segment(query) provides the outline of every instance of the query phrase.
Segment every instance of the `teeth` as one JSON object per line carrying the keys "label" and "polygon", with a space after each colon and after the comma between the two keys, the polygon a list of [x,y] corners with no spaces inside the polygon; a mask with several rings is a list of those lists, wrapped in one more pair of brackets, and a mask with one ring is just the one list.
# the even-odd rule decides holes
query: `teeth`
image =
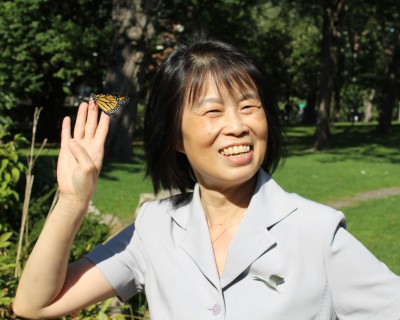
{"label": "teeth", "polygon": [[223,155],[227,156],[240,154],[242,153],[246,153],[250,151],[250,146],[246,145],[239,145],[241,146],[236,146],[223,149],[220,153]]}

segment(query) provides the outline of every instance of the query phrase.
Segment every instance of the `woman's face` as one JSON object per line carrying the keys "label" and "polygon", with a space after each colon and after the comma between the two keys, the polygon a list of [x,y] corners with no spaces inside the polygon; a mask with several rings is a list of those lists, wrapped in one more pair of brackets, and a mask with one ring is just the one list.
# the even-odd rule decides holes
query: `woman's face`
{"label": "woman's face", "polygon": [[223,189],[237,186],[251,179],[259,169],[266,155],[268,130],[266,116],[258,95],[254,89],[250,88],[242,91],[237,85],[237,90],[229,94],[224,90],[219,91],[213,78],[209,76],[202,96],[190,106],[187,102],[184,107],[182,117],[182,142],[178,150],[186,155],[201,186],[214,189]]}

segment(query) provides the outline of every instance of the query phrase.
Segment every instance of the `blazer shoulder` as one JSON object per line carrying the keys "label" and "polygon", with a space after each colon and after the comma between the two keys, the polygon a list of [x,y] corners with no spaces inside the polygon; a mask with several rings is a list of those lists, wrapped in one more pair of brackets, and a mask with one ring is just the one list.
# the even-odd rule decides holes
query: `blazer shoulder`
{"label": "blazer shoulder", "polygon": [[168,197],[160,199],[151,200],[143,203],[138,211],[136,216],[135,221],[136,228],[142,228],[148,226],[156,227],[158,225],[160,226],[166,223],[171,224],[171,217],[172,213],[177,211],[186,210],[189,203],[190,203],[191,195],[189,194],[183,202],[181,195],[175,195]]}
{"label": "blazer shoulder", "polygon": [[346,226],[346,220],[344,214],[336,209],[309,199],[303,197],[297,194],[291,193],[293,194],[288,193],[288,197],[290,197],[292,202],[296,203],[297,208],[296,212],[299,216],[304,222],[313,226],[326,227],[330,226],[334,228]]}

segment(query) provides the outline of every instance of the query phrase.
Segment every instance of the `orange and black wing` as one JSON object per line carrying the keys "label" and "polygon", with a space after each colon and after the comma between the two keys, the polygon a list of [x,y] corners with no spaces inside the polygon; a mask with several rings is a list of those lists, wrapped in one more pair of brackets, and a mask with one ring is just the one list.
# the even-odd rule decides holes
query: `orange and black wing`
{"label": "orange and black wing", "polygon": [[97,106],[106,113],[110,115],[114,113],[119,110],[120,107],[125,105],[129,102],[129,98],[125,96],[121,96],[113,94],[97,94],[91,93],[90,98],[94,100]]}

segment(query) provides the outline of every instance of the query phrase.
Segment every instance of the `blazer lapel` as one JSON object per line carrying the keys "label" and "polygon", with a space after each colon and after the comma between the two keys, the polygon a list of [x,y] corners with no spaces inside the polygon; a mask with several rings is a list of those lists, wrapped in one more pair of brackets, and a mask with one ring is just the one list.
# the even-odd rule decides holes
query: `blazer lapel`
{"label": "blazer lapel", "polygon": [[275,225],[292,213],[298,209],[290,200],[285,191],[281,189],[272,178],[260,169],[254,194],[249,206],[248,211],[241,223],[229,249],[224,271],[221,278],[221,287],[225,288],[250,266],[254,261],[269,250],[273,250],[276,246],[276,242],[269,230]]}
{"label": "blazer lapel", "polygon": [[215,262],[214,255],[211,243],[207,224],[204,211],[200,199],[199,186],[196,185],[193,192],[193,199],[189,204],[181,208],[169,211],[172,217],[178,225],[176,240],[178,245],[188,254],[207,279],[213,284],[215,288],[221,291],[220,281]]}

